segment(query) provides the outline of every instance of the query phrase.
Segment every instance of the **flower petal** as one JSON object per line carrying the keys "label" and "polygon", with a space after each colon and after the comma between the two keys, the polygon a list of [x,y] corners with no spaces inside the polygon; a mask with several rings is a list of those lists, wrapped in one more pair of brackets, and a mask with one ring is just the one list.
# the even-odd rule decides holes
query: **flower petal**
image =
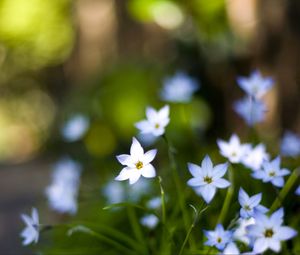
{"label": "flower petal", "polygon": [[202,186],[208,184],[204,182],[202,178],[196,177],[197,178],[192,178],[189,180],[188,180],[187,184],[192,187],[197,187]]}
{"label": "flower petal", "polygon": [[289,227],[283,226],[281,227],[280,227],[276,234],[276,238],[278,238],[280,240],[284,241],[292,238],[296,236],[298,232],[293,229]]}
{"label": "flower petal", "polygon": [[143,163],[146,164],[147,164],[151,162],[155,157],[157,153],[157,149],[153,149],[148,151],[144,154]]}
{"label": "flower petal", "polygon": [[146,177],[147,178],[152,178],[156,176],[156,172],[154,167],[150,164],[147,165],[141,169],[141,172],[142,176]]}
{"label": "flower petal", "polygon": [[139,179],[141,175],[141,172],[137,170],[131,170],[131,172],[129,178],[129,184],[131,185],[137,182]]}
{"label": "flower petal", "polygon": [[136,158],[139,158],[143,156],[144,152],[144,151],[141,145],[138,140],[134,137],[132,139],[132,144],[130,150],[131,157],[132,156]]}
{"label": "flower petal", "polygon": [[132,166],[133,163],[132,160],[131,156],[127,154],[122,154],[117,156],[116,155],[117,160],[123,165],[130,166],[128,165]]}
{"label": "flower petal", "polygon": [[271,180],[271,181],[274,186],[279,187],[283,187],[284,183],[284,181],[283,177],[276,177]]}
{"label": "flower petal", "polygon": [[213,168],[213,164],[209,156],[207,155],[206,155],[201,164],[202,170],[206,172],[206,173],[211,172]]}
{"label": "flower petal", "polygon": [[277,253],[280,251],[281,247],[280,242],[278,240],[274,240],[274,238],[271,238],[268,243],[270,244],[268,245],[270,248],[272,250]]}
{"label": "flower petal", "polygon": [[239,192],[238,197],[239,202],[242,207],[246,204],[248,204],[249,200],[249,196],[248,195],[244,190],[243,188],[240,188]]}
{"label": "flower petal", "polygon": [[218,179],[217,179],[213,181],[213,185],[217,187],[218,188],[228,188],[226,187],[230,186],[230,182],[222,178]]}
{"label": "flower petal", "polygon": [[260,193],[255,195],[251,197],[250,196],[249,203],[250,207],[252,207],[252,208],[257,206],[260,202],[262,198],[262,193]]}
{"label": "flower petal", "polygon": [[264,238],[259,238],[255,241],[253,249],[254,253],[258,253],[259,254],[265,251],[268,247],[268,243],[266,239]]}
{"label": "flower petal", "polygon": [[206,185],[200,188],[202,189],[200,191],[202,196],[206,203],[210,203],[214,196],[216,192],[216,188],[214,186],[210,185]]}
{"label": "flower petal", "polygon": [[130,175],[132,170],[129,169],[131,168],[126,168],[128,167],[124,168],[123,168],[119,174],[115,179],[115,180],[120,181],[126,180],[130,178]]}
{"label": "flower petal", "polygon": [[213,176],[214,178],[218,178],[223,177],[227,170],[228,166],[228,164],[226,163],[222,164],[220,164],[216,165],[213,169]]}
{"label": "flower petal", "polygon": [[156,122],[158,115],[157,117],[157,112],[154,108],[150,107],[147,107],[146,109],[146,113],[147,119],[151,122]]}
{"label": "flower petal", "polygon": [[195,177],[202,177],[203,175],[202,176],[202,171],[201,167],[197,165],[192,163],[188,163],[188,168],[191,174]]}
{"label": "flower petal", "polygon": [[135,122],[135,127],[141,131],[141,133],[150,133],[152,129],[152,127],[148,121],[147,120],[144,120],[140,121],[136,123]]}

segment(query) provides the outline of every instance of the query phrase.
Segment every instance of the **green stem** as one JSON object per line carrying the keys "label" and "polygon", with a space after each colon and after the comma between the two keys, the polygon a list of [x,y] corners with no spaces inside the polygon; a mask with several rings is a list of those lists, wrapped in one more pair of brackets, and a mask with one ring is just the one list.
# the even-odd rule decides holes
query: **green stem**
{"label": "green stem", "polygon": [[139,222],[134,208],[129,206],[127,207],[127,211],[130,223],[134,234],[136,238],[144,247],[144,252],[147,253],[146,243],[145,242],[141,227]]}
{"label": "green stem", "polygon": [[[168,154],[171,165],[172,175],[173,181],[174,181],[178,199],[179,205],[182,213],[184,224],[186,231],[188,231],[189,227],[189,223],[188,214],[185,207],[186,203],[183,189],[181,185],[177,164],[175,158],[175,150],[170,144],[166,136],[164,134],[163,137],[167,145],[168,149]],[[192,247],[194,247],[194,242],[190,238],[189,242]]]}
{"label": "green stem", "polygon": [[220,223],[222,224],[226,217],[229,209],[232,198],[234,191],[234,185],[233,174],[233,170],[232,166],[229,166],[228,170],[229,174],[229,179],[231,184],[229,188],[228,189],[223,206],[221,210],[221,212],[218,219],[218,223]]}
{"label": "green stem", "polygon": [[159,175],[158,178],[160,187],[161,197],[162,216],[162,223],[165,224],[166,220],[166,212],[165,199],[165,195],[164,190],[162,186],[162,179]]}
{"label": "green stem", "polygon": [[[205,211],[208,207],[206,207],[199,212],[198,213],[197,209],[192,205],[189,206],[194,210],[195,214],[194,220],[191,225],[187,233],[183,243],[180,250],[179,255],[183,254],[184,248],[186,244],[189,239],[191,233],[196,224],[199,219],[199,217],[201,214],[201,213]],[[200,209],[203,205],[203,202],[200,207]]]}
{"label": "green stem", "polygon": [[282,203],[284,199],[297,180],[299,176],[300,168],[296,168],[290,176],[287,181],[285,185],[276,198],[272,204],[270,208],[270,213],[274,212]]}

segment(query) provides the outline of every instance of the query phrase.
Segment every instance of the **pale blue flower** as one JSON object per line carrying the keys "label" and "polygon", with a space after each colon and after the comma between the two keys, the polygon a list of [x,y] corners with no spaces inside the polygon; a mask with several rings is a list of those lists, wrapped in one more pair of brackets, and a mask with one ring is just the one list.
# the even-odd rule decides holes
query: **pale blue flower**
{"label": "pale blue flower", "polygon": [[90,124],[89,121],[89,120],[86,116],[77,114],[79,115],[77,115],[73,116],[63,127],[61,131],[63,138],[68,142],[73,142],[78,140],[81,139],[88,129]]}
{"label": "pale blue flower", "polygon": [[163,88],[161,92],[161,98],[166,101],[173,102],[186,103],[190,101],[194,93],[194,92],[198,90],[199,86],[196,80],[181,72],[177,72],[173,77],[170,77],[165,79],[163,84]]}
{"label": "pale blue flower", "polygon": [[161,207],[161,197],[155,197],[151,199],[147,202],[147,208],[152,209],[157,209]]}
{"label": "pale blue flower", "polygon": [[232,231],[227,231],[223,228],[222,224],[218,224],[215,229],[214,231],[208,231],[204,230],[205,235],[208,239],[205,243],[205,245],[210,246],[214,246],[218,249],[222,251],[225,247],[226,245],[232,241]]}
{"label": "pale blue flower", "polygon": [[259,98],[261,97],[273,87],[274,81],[271,77],[263,77],[259,71],[255,70],[256,71],[253,71],[249,77],[238,77],[237,80],[238,85],[250,96],[252,97]]}
{"label": "pale blue flower", "polygon": [[265,145],[261,143],[254,147],[252,149],[250,146],[248,151],[246,151],[245,155],[242,160],[242,163],[247,167],[254,171],[258,170],[261,168],[264,161],[269,160],[270,155],[266,152],[266,148]]}
{"label": "pale blue flower", "polygon": [[40,226],[39,221],[39,217],[38,212],[36,208],[32,208],[32,212],[31,217],[27,215],[23,214],[21,216],[22,219],[26,225],[26,227],[21,233],[21,237],[24,238],[22,245],[28,245],[31,243],[37,243],[39,238],[39,228]]}
{"label": "pale blue flower", "polygon": [[266,106],[264,102],[250,97],[246,97],[240,100],[239,100],[234,103],[234,109],[239,116],[244,119],[244,120],[249,126],[253,126],[254,124],[262,122],[264,120],[266,111],[267,111]]}
{"label": "pale blue flower", "polygon": [[281,142],[281,154],[284,156],[288,156],[295,157],[300,155],[300,138],[297,134],[287,131],[284,135]]}
{"label": "pale blue flower", "polygon": [[248,232],[250,237],[254,238],[253,252],[260,254],[269,249],[277,253],[281,251],[281,241],[285,241],[290,239],[296,236],[297,232],[293,229],[286,226],[282,226],[284,213],[283,208],[281,208],[275,212],[269,217],[259,212],[256,212],[254,217],[255,219],[255,224],[248,227]]}
{"label": "pale blue flower", "polygon": [[126,196],[125,188],[123,184],[123,183],[112,181],[111,181],[104,187],[103,192],[109,204],[113,204],[122,202],[125,200]]}
{"label": "pale blue flower", "polygon": [[296,195],[300,196],[300,185],[299,185],[296,190],[295,193]]}
{"label": "pale blue flower", "polygon": [[212,161],[207,155],[202,162],[201,167],[192,163],[188,163],[188,168],[193,177],[186,183],[190,186],[194,188],[196,193],[203,197],[206,203],[210,203],[214,196],[216,192],[217,188],[226,188],[230,186],[230,182],[222,178],[226,172],[228,167],[228,163],[216,165],[214,168]]}
{"label": "pale blue flower", "polygon": [[165,133],[165,129],[169,122],[170,121],[169,116],[169,106],[167,105],[157,111],[153,108],[151,107],[147,107],[146,111],[146,115],[147,119],[145,120],[140,121],[135,124],[135,127],[139,129],[142,135],[143,134],[150,134],[157,137],[162,135]]}
{"label": "pale blue flower", "polygon": [[257,194],[250,197],[249,196],[244,190],[243,188],[240,188],[238,198],[239,202],[241,206],[240,212],[240,216],[243,218],[248,218],[253,217],[254,213],[254,210],[258,210],[262,212],[263,213],[265,213],[269,210],[260,204],[262,197],[262,193]]}
{"label": "pale blue flower", "polygon": [[126,154],[118,155],[117,159],[121,164],[125,166],[114,180],[121,181],[129,179],[129,183],[132,184],[136,183],[139,179],[142,176],[146,178],[152,178],[156,176],[156,171],[152,164],[150,164],[154,159],[156,155],[157,151],[156,149],[147,151],[149,152],[144,153],[144,150],[139,142],[133,137],[132,144],[130,150],[130,155]]}
{"label": "pale blue flower", "polygon": [[46,194],[48,198],[49,204],[52,209],[61,213],[68,213],[72,214],[76,213],[77,209],[77,199],[79,188],[80,181],[81,167],[78,163],[66,158],[60,161],[55,167],[52,177],[52,181],[51,185],[46,188]]}
{"label": "pale blue flower", "polygon": [[150,229],[154,229],[157,225],[159,223],[159,219],[154,214],[150,214],[148,215],[144,215],[146,216],[142,217],[140,221],[142,225]]}
{"label": "pale blue flower", "polygon": [[220,154],[227,158],[228,158],[229,161],[233,163],[240,163],[245,156],[248,151],[250,150],[251,146],[252,145],[246,144],[241,144],[239,137],[235,134],[233,134],[230,139],[229,142],[226,142],[222,140],[217,140],[217,144],[218,144],[220,150]]}
{"label": "pale blue flower", "polygon": [[269,161],[265,161],[262,165],[262,169],[254,172],[252,174],[253,178],[260,179],[264,182],[271,182],[274,186],[279,187],[283,187],[284,183],[284,179],[283,176],[287,176],[290,172],[289,170],[280,168],[280,163],[281,161],[279,156],[272,161],[268,162]]}
{"label": "pale blue flower", "polygon": [[231,242],[228,244],[227,245],[223,251],[220,255],[239,255],[240,253],[240,252],[237,246],[234,242]]}
{"label": "pale blue flower", "polygon": [[233,235],[233,239],[237,240],[246,244],[247,245],[249,245],[251,242],[250,238],[248,235],[247,227],[251,225],[255,224],[255,220],[252,216],[252,218],[239,218],[237,222],[238,224],[237,228],[234,231]]}

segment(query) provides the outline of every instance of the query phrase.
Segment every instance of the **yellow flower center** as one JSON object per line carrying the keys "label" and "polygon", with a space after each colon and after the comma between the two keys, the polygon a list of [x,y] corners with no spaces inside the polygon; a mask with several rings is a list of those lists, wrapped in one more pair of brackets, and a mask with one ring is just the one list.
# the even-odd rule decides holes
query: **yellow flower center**
{"label": "yellow flower center", "polygon": [[272,229],[266,229],[264,235],[266,236],[264,237],[271,238],[272,237],[274,233]]}
{"label": "yellow flower center", "polygon": [[271,171],[270,173],[269,171],[269,175],[270,177],[274,177],[275,175],[275,171]]}
{"label": "yellow flower center", "polygon": [[161,126],[157,123],[155,125],[156,130],[157,129]]}
{"label": "yellow flower center", "polygon": [[222,242],[222,238],[218,237],[217,240],[218,243],[221,243]]}
{"label": "yellow flower center", "polygon": [[208,183],[209,185],[212,181],[212,178],[208,176],[204,177],[204,182]]}
{"label": "yellow flower center", "polygon": [[135,164],[135,165],[138,170],[142,168],[143,168],[143,162],[139,161]]}
{"label": "yellow flower center", "polygon": [[251,209],[249,205],[245,205],[244,208],[246,211],[250,211]]}

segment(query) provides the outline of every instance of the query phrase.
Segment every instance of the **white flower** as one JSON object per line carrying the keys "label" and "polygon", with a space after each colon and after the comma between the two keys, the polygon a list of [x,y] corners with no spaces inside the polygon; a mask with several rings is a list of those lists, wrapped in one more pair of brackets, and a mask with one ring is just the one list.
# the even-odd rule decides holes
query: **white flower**
{"label": "white flower", "polygon": [[245,219],[241,218],[238,220],[238,226],[235,230],[233,234],[233,238],[236,240],[240,241],[246,244],[247,245],[249,245],[251,241],[248,235],[248,232],[247,227],[251,225],[255,224],[255,220],[252,216],[252,218]]}
{"label": "white flower", "polygon": [[222,178],[226,172],[228,167],[227,163],[217,165],[214,167],[210,158],[207,155],[202,162],[201,167],[192,163],[188,163],[188,168],[190,172],[194,177],[188,181],[187,184],[195,189],[196,193],[202,196],[206,203],[210,203],[214,196],[216,192],[217,188],[227,188],[230,184],[228,181]]}
{"label": "white flower", "polygon": [[271,161],[269,162],[265,161],[262,166],[262,170],[259,170],[252,173],[252,176],[257,179],[261,179],[264,182],[271,182],[274,186],[279,187],[283,187],[284,183],[284,179],[283,176],[287,176],[290,172],[289,170],[280,168],[280,157],[278,157]]}
{"label": "white flower", "polygon": [[246,152],[245,156],[242,161],[243,164],[254,171],[258,170],[261,168],[262,164],[264,161],[269,159],[269,155],[266,151],[265,145],[263,144],[258,144],[257,146],[253,148],[254,149],[249,148],[248,152]]}
{"label": "white flower", "polygon": [[266,77],[265,79],[257,69],[256,71],[252,72],[250,76],[251,77],[238,77],[237,80],[238,84],[248,95],[253,97],[258,98],[262,97],[266,92],[270,90],[274,83],[274,80],[270,77]]}
{"label": "white flower", "polygon": [[282,208],[281,208],[275,212],[269,217],[261,213],[257,212],[255,216],[255,224],[248,227],[249,235],[255,239],[254,244],[253,251],[256,253],[262,253],[268,249],[270,249],[278,253],[281,249],[281,242],[292,238],[297,235],[297,232],[291,228],[286,226],[282,226],[284,213]]}
{"label": "white flower", "polygon": [[217,142],[220,150],[220,154],[227,158],[228,158],[229,161],[233,163],[240,163],[244,157],[245,155],[249,150],[251,148],[249,144],[241,144],[239,138],[236,134],[233,134],[230,139],[229,142],[226,142],[222,140],[218,140]]}
{"label": "white flower", "polygon": [[240,188],[239,193],[238,199],[241,206],[240,212],[240,216],[243,218],[248,218],[253,216],[254,214],[254,210],[258,210],[263,213],[265,213],[269,210],[260,204],[260,202],[262,198],[262,193],[260,193],[250,197],[249,196],[242,188]]}
{"label": "white flower", "polygon": [[69,159],[62,159],[56,166],[52,176],[52,181],[51,185],[46,188],[46,193],[51,208],[61,213],[68,213],[72,214],[76,213],[77,209],[77,199],[80,180],[81,166],[77,163]]}
{"label": "white flower", "polygon": [[159,221],[159,219],[154,214],[151,214],[147,215],[143,217],[142,217],[140,221],[142,225],[150,229],[154,229],[157,225]]}
{"label": "white flower", "polygon": [[21,216],[22,220],[25,222],[26,226],[26,227],[21,233],[21,237],[23,237],[24,238],[23,243],[23,245],[27,245],[33,242],[36,243],[38,242],[39,236],[39,219],[38,212],[36,208],[33,208],[32,211],[31,217],[27,215],[23,214]]}
{"label": "white flower", "polygon": [[170,120],[169,117],[169,106],[167,105],[157,111],[153,108],[151,107],[147,107],[146,111],[146,115],[147,119],[136,123],[135,126],[140,130],[141,134],[151,134],[154,136],[160,136],[164,134],[165,130],[165,128],[168,124]]}
{"label": "white flower", "polygon": [[194,93],[199,87],[196,80],[191,78],[187,75],[185,73],[179,72],[172,77],[165,79],[163,88],[161,92],[161,98],[166,101],[173,102],[175,102],[186,103],[190,101]]}
{"label": "white flower", "polygon": [[89,121],[87,117],[82,115],[75,115],[65,124],[61,131],[62,135],[65,140],[69,142],[73,142],[79,140],[86,132],[89,127]]}
{"label": "white flower", "polygon": [[114,180],[121,181],[129,179],[129,184],[133,184],[138,181],[141,175],[146,178],[152,178],[156,176],[155,168],[150,163],[155,157],[157,152],[156,148],[145,153],[142,147],[138,141],[133,137],[132,144],[130,150],[130,155],[124,154],[117,156],[117,159],[121,164],[125,166]]}

